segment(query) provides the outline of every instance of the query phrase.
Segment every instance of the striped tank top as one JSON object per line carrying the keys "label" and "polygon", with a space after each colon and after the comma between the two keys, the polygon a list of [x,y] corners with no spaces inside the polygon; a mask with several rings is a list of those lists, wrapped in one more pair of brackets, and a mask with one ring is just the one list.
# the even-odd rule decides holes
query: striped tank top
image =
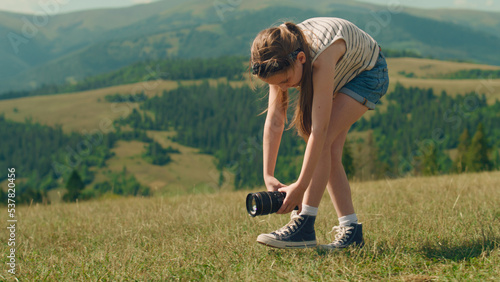
{"label": "striped tank top", "polygon": [[343,39],[346,44],[346,51],[344,55],[337,63],[334,81],[334,93],[338,92],[342,87],[363,71],[372,69],[376,63],[379,53],[379,47],[377,43],[372,37],[352,23],[346,20],[332,17],[319,17],[306,20],[297,25],[311,41],[310,46],[312,61],[313,63],[321,53],[333,43],[339,39]]}

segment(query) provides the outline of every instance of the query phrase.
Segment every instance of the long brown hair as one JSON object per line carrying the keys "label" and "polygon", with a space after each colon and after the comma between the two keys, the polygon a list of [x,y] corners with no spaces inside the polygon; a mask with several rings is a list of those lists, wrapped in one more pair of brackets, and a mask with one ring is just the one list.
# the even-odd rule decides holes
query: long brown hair
{"label": "long brown hair", "polygon": [[[306,61],[303,65],[303,71],[299,89],[300,93],[294,116],[292,121],[289,127],[295,126],[299,135],[307,140],[311,132],[312,120],[312,107],[313,95],[312,72],[310,49],[309,45],[303,33],[296,24],[290,22],[286,22],[278,27],[272,27],[264,30],[259,33],[254,40],[251,49],[250,67],[257,76],[261,78],[266,78],[279,73],[289,71],[293,66],[295,58],[289,55],[298,50],[303,51],[306,57]],[[285,109],[288,107],[288,94],[280,90],[280,101]]]}

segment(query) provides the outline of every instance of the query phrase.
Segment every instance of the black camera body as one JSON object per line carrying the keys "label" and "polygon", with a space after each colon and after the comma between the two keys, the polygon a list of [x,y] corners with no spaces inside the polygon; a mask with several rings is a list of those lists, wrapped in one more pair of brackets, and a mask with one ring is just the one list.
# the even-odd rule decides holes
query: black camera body
{"label": "black camera body", "polygon": [[280,209],[286,196],[286,192],[274,192],[262,191],[264,192],[249,193],[246,198],[246,205],[248,214],[253,217],[257,216],[270,214],[275,213]]}

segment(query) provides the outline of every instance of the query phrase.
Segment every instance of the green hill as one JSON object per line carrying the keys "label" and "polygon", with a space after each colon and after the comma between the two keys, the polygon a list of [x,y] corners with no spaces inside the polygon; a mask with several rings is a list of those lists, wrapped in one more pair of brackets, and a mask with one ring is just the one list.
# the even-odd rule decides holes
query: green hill
{"label": "green hill", "polygon": [[[29,38],[28,43],[19,45],[19,52],[15,54],[8,39],[0,43],[0,62],[6,63],[0,74],[1,93],[8,90],[39,86],[43,84],[58,83],[83,79],[88,76],[105,73],[136,62],[171,57],[217,57],[223,55],[248,55],[250,42],[258,31],[284,19],[290,19],[298,22],[313,16],[335,16],[347,18],[372,34],[384,48],[414,50],[422,55],[445,59],[468,60],[491,64],[500,64],[496,48],[500,43],[500,38],[490,32],[499,24],[495,21],[481,21],[481,25],[474,25],[471,20],[466,20],[469,24],[456,24],[457,15],[452,19],[432,13],[428,16],[406,8],[393,13],[386,7],[347,1],[329,1],[321,0],[311,2],[291,1],[285,5],[280,1],[254,1],[250,4],[243,2],[222,2],[218,5],[199,0],[185,2],[177,1],[161,1],[129,8],[97,10],[51,16],[48,24],[39,30],[36,36]],[[0,19],[0,31],[5,34],[12,32],[22,35],[22,15],[3,13]],[[484,13],[485,18],[491,18],[491,13]],[[475,12],[473,19],[481,15]]]}
{"label": "green hill", "polygon": [[496,36],[500,34],[500,12],[487,12],[471,10],[441,9],[420,9],[406,8],[405,11],[412,15],[434,19],[440,21],[445,21],[479,30],[490,34]]}
{"label": "green hill", "polygon": [[[120,135],[113,138],[116,142],[108,148],[108,158],[96,160],[81,169],[90,190],[96,184],[109,179],[111,173],[120,173],[124,167],[155,194],[185,193],[191,191],[218,189],[220,185],[229,188],[260,185],[262,181],[258,167],[262,165],[259,134],[263,116],[257,115],[266,107],[259,98],[262,90],[252,91],[247,88],[248,82],[244,80],[213,79],[212,75],[232,75],[242,73],[239,64],[245,61],[240,57],[222,57],[218,59],[169,60],[156,62],[162,63],[170,77],[184,80],[156,80],[145,68],[152,65],[146,62],[133,65],[85,81],[113,84],[135,82],[98,89],[64,94],[38,96],[4,100],[0,104],[0,114],[7,119],[22,123],[29,119],[53,127],[59,125],[65,134],[76,133],[72,143],[85,138],[78,134],[95,131],[104,121],[116,122],[115,128],[146,130],[146,135],[165,148],[172,147],[179,149],[182,153],[171,155],[172,162],[164,166],[151,165],[142,158],[144,148],[150,141],[132,139]],[[455,159],[458,136],[466,127],[473,134],[480,121],[485,125],[491,147],[490,158],[498,168],[498,131],[493,125],[498,123],[497,111],[500,92],[494,91],[500,83],[500,79],[485,81],[476,77],[472,79],[437,79],[432,77],[478,70],[482,72],[497,71],[500,67],[414,58],[388,58],[391,79],[390,92],[397,90],[397,94],[388,94],[376,111],[370,111],[349,135],[356,170],[351,176],[361,180],[376,177],[373,163],[362,157],[378,146],[378,158],[385,163],[384,172],[420,174],[423,170],[413,152],[427,152],[421,142],[435,140],[434,129],[442,128],[446,139],[439,138],[439,172],[447,173],[451,172],[451,161]],[[301,143],[293,135],[293,131],[288,131],[283,142],[281,158],[278,159],[279,175],[283,181],[293,181],[300,169]],[[44,147],[47,138],[40,140],[37,151],[24,150],[18,157],[19,150],[11,150],[4,146],[0,152],[0,161],[12,166],[14,160],[29,160],[32,166],[25,172],[36,181],[37,173],[44,173],[45,169],[39,170],[35,168],[42,160],[50,162],[55,152],[32,159],[29,154],[47,153],[48,147]],[[48,182],[52,176],[48,175],[44,187],[63,188],[63,182]],[[397,171],[403,160],[410,160],[412,168]],[[192,77],[205,79],[209,82],[201,87],[202,80],[185,80]],[[139,93],[149,100],[133,98]],[[479,85],[483,85],[479,92],[471,96],[471,92],[477,91]],[[58,200],[51,191],[50,199]],[[376,139],[369,146],[371,135]],[[14,133],[7,131],[2,133],[6,136]],[[100,163],[100,168],[91,166]]]}

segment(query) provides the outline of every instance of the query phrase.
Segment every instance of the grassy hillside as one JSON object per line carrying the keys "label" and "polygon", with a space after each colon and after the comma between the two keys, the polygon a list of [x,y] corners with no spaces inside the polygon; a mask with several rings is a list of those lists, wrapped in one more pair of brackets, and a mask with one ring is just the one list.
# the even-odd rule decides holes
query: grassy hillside
{"label": "grassy hillside", "polygon": [[[4,113],[6,118],[21,122],[30,117],[39,122],[50,126],[61,124],[64,132],[68,133],[72,131],[80,132],[98,129],[100,122],[107,119],[116,120],[126,116],[134,109],[138,108],[138,103],[122,104],[113,104],[106,101],[105,96],[118,93],[129,94],[144,90],[146,95],[150,97],[158,95],[164,90],[170,90],[179,86],[177,81],[149,81],[147,85],[143,82],[75,93],[30,97],[1,101],[0,106],[0,113]],[[136,141],[129,142],[120,141],[117,148],[112,150],[117,154],[107,162],[108,169],[114,172],[120,172],[124,166],[135,175],[140,182],[150,187],[154,193],[164,194],[182,193],[200,190],[212,190],[218,181],[218,176],[213,157],[199,154],[197,150],[173,143],[167,136],[172,136],[173,132],[152,132],[148,134],[165,147],[172,146],[179,149],[181,154],[171,155],[174,161],[165,167],[159,167],[146,163],[140,156],[143,150],[144,143]],[[483,81],[471,79],[458,80],[440,79],[410,78],[400,74],[413,72],[418,76],[427,76],[440,73],[449,73],[464,69],[499,69],[495,66],[481,65],[424,59],[404,58],[389,58],[388,62],[392,89],[397,81],[405,86],[426,87],[432,87],[438,94],[442,89],[451,95],[462,94],[476,90],[478,86],[482,85]],[[487,87],[482,88],[491,104],[500,97],[500,79],[488,81]],[[365,134],[352,132],[348,138],[353,141],[366,138]],[[105,180],[105,170],[96,170],[96,176],[95,183]],[[198,83],[202,81],[182,81],[181,84],[186,85]],[[233,81],[231,85],[240,85],[247,82],[243,81]],[[226,173],[226,183],[231,183],[231,174]],[[363,160],[357,156],[358,149],[354,149],[355,159]],[[379,108],[383,110],[389,103],[383,103]],[[369,117],[376,112],[370,111],[365,115]],[[57,192],[50,198],[57,201]],[[216,80],[211,79],[210,83],[215,84]],[[490,86],[494,91],[488,91]]]}
{"label": "grassy hillside", "polygon": [[[178,84],[176,81],[162,80],[158,81],[142,82],[74,93],[23,98],[3,101],[0,105],[0,113],[4,112],[6,118],[17,121],[21,121],[30,116],[43,124],[52,125],[61,123],[65,132],[76,131],[84,129],[89,130],[97,127],[101,119],[106,118],[115,119],[126,114],[128,110],[121,108],[112,108],[110,103],[106,102],[104,96],[117,93],[132,94],[143,90],[147,96],[155,96],[163,91],[176,88]],[[468,79],[458,80],[425,78],[433,75],[451,73],[461,70],[475,69],[488,70],[499,70],[500,67],[496,66],[415,58],[387,58],[390,77],[390,92],[398,81],[405,86],[411,86],[425,88],[434,88],[435,92],[440,93],[443,89],[450,95],[463,94],[477,90],[485,95],[490,103],[494,103],[496,99],[500,99],[500,79]],[[247,82],[241,81],[239,82],[229,82],[233,85],[240,85]],[[196,81],[183,81],[182,84],[188,85]],[[127,108],[131,110],[138,105],[132,104]],[[414,73],[416,77],[406,77],[409,73]],[[213,84],[216,80],[210,80]]]}
{"label": "grassy hillside", "polygon": [[[92,132],[99,129],[101,122],[108,120],[115,120],[128,116],[133,109],[138,109],[138,103],[128,103],[119,104],[107,102],[104,97],[118,93],[125,94],[137,93],[138,89],[144,90],[145,94],[151,97],[159,94],[163,91],[178,87],[179,83],[186,85],[202,83],[194,80],[181,82],[171,81],[150,81],[146,86],[142,83],[124,85],[77,93],[33,97],[7,100],[0,104],[0,113],[4,112],[7,119],[23,122],[27,118],[31,118],[35,121],[51,126],[61,123],[64,133],[77,132]],[[175,132],[148,131],[148,136],[165,147],[172,146],[181,152],[172,156],[172,162],[165,166],[158,166],[147,163],[141,156],[144,150],[145,143],[136,141],[120,141],[113,150],[116,155],[106,162],[106,168],[93,170],[96,174],[95,179],[90,185],[106,180],[106,172],[111,171],[118,174],[125,167],[143,184],[149,186],[154,194],[170,194],[197,193],[201,191],[213,191],[218,188],[219,173],[215,166],[213,156],[200,154],[198,149],[187,147],[173,142],[169,139]],[[60,202],[60,193],[64,193],[64,189],[54,189],[49,194],[51,202]],[[225,173],[226,179],[225,183],[231,183],[232,177],[230,173]],[[215,84],[223,80],[211,79],[209,84]],[[0,182],[3,187],[7,187],[7,181]],[[234,85],[238,85],[242,82],[230,82]]]}
{"label": "grassy hillside", "polygon": [[496,66],[483,64],[477,64],[462,62],[443,61],[431,59],[413,58],[388,58],[390,78],[400,76],[400,72],[403,71],[407,73],[414,73],[416,77],[431,77],[435,75],[450,73],[462,70],[478,69],[485,70],[500,70],[500,66]]}
{"label": "grassy hillside", "polygon": [[[2,101],[0,104],[0,113],[5,113],[5,117],[12,120],[22,122],[29,116],[43,124],[50,125],[61,124],[65,132],[88,130],[99,128],[99,122],[104,119],[108,118],[112,120],[127,116],[134,108],[138,108],[138,103],[132,103],[121,105],[117,105],[106,101],[105,96],[119,93],[124,95],[137,93],[142,91],[149,96],[155,96],[165,90],[170,90],[178,87],[178,82],[169,80],[161,80],[122,85],[75,93],[42,96],[30,97]],[[181,85],[189,85],[195,83],[201,83],[201,80],[180,81]],[[212,79],[210,82],[215,84],[218,80]],[[241,84],[241,82],[230,82],[235,85]]]}
{"label": "grassy hillside", "polygon": [[[363,249],[351,249],[329,254],[318,252],[314,249],[298,250],[280,250],[267,248],[255,242],[259,234],[277,229],[288,221],[288,216],[272,215],[253,219],[246,214],[244,201],[247,191],[148,198],[110,199],[69,204],[40,205],[17,207],[16,215],[20,223],[16,231],[17,278],[21,280],[65,280],[78,281],[101,280],[199,280],[264,281],[281,279],[303,281],[360,280],[423,281],[438,280],[497,281],[500,273],[500,218],[498,181],[500,172],[356,183],[352,184],[354,203],[363,226],[366,244]],[[333,208],[326,193],[317,217],[316,232],[319,243],[325,244],[332,240],[331,227],[337,223]],[[0,276],[4,281],[15,281],[3,266]],[[6,222],[8,213],[0,213],[1,220]],[[2,253],[8,253],[8,245],[2,244]],[[0,235],[6,239],[8,230],[4,228]]]}
{"label": "grassy hillside", "polygon": [[[391,84],[390,92],[397,80],[405,86],[409,86],[425,88],[433,88],[437,94],[444,90],[450,95],[463,94],[476,91],[480,94],[485,94],[490,103],[494,103],[496,99],[500,100],[500,79],[493,79],[486,77],[479,79],[458,79],[454,80],[446,79],[438,79],[428,78],[437,75],[453,73],[462,70],[478,69],[485,70],[500,70],[500,67],[496,66],[475,64],[459,62],[451,62],[427,59],[409,58],[390,58],[387,60],[388,64]],[[413,77],[408,77],[409,74],[414,74]]]}
{"label": "grassy hillside", "polygon": [[[120,141],[112,151],[117,155],[106,162],[107,169],[117,173],[125,166],[132,172],[139,182],[143,183],[149,186],[154,194],[159,195],[172,195],[188,193],[197,193],[217,190],[219,173],[216,168],[214,163],[213,156],[200,154],[198,149],[187,147],[173,142],[169,139],[174,133],[164,132],[149,131],[148,135],[164,147],[172,146],[181,152],[178,154],[172,154],[172,162],[165,166],[156,166],[148,163],[140,157],[144,150],[145,143],[136,141]],[[102,171],[97,171],[96,183],[104,179]]]}

